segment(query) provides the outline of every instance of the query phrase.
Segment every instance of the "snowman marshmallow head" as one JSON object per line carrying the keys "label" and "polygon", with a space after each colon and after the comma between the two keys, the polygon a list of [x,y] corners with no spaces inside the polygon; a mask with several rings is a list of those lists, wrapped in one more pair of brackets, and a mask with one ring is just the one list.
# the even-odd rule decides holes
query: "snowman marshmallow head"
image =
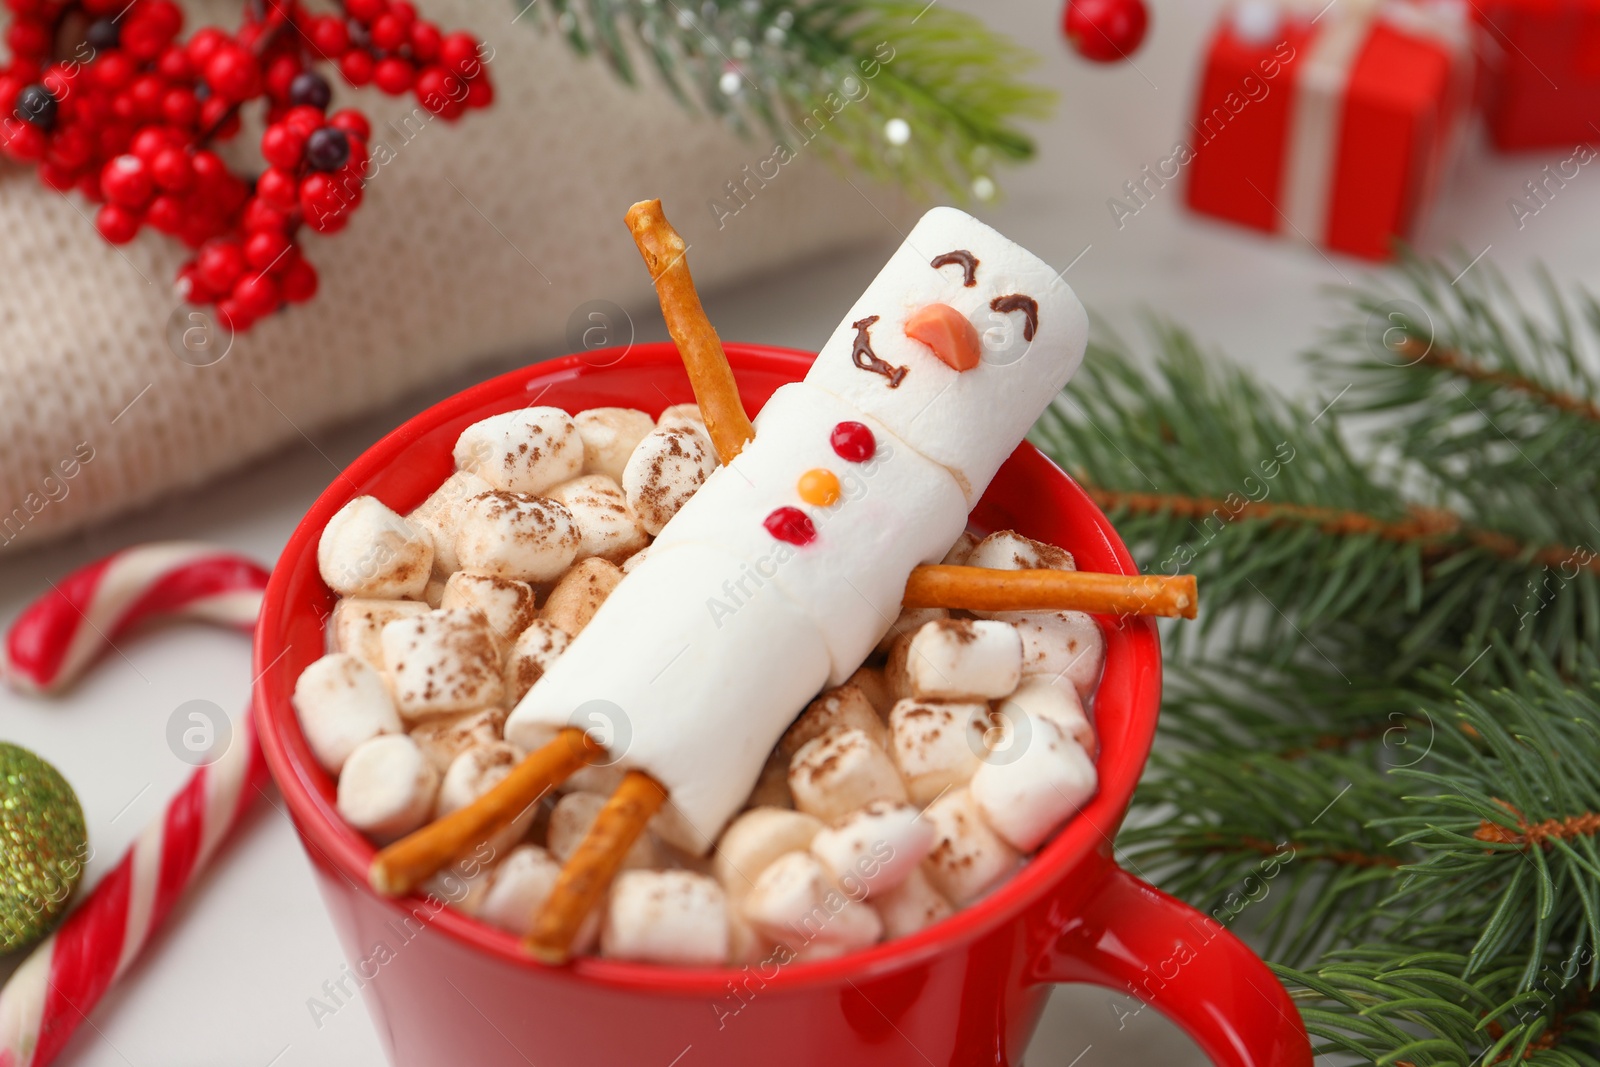
{"label": "snowman marshmallow head", "polygon": [[1076,296],[1054,268],[976,219],[954,208],[940,207],[926,213],[824,345],[806,380],[876,419],[919,453],[951,470],[972,505],[1036,419],[1080,365],[1087,338],[1087,317]]}

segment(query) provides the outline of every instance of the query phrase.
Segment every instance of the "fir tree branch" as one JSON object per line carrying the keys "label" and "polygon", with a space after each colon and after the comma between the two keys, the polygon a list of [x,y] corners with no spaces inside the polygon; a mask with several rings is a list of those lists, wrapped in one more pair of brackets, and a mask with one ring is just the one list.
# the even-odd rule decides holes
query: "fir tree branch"
{"label": "fir tree branch", "polygon": [[[764,128],[776,141],[770,154],[776,165],[783,165],[814,142],[829,157],[927,198],[992,197],[994,166],[1032,158],[1035,145],[1016,123],[1047,116],[1053,107],[1054,95],[1019,78],[1038,58],[999,35],[973,16],[916,0],[660,0],[550,0],[547,18],[580,54],[598,54],[626,84],[640,84],[635,52],[647,54],[662,83],[684,104],[718,116],[745,135]],[[888,123],[903,120],[909,139],[890,138]]]}

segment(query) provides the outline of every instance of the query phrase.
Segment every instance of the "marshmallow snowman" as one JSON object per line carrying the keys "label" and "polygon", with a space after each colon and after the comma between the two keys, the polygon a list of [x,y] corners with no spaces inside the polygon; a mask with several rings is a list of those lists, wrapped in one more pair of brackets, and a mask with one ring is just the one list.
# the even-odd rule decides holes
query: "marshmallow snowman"
{"label": "marshmallow snowman", "polygon": [[619,767],[647,772],[668,790],[669,808],[657,831],[679,846],[702,854],[741,806],[786,727],[820,689],[848,681],[900,614],[906,580],[916,566],[940,561],[965,528],[968,512],[1023,436],[1081,363],[1087,335],[1087,317],[1071,290],[1048,264],[961,211],[938,207],[924,216],[821,351],[805,380],[777,389],[755,421],[756,436],[733,461],[712,471],[566,649],[524,696],[506,722],[505,739],[531,751],[566,726],[584,726],[599,701],[616,729],[608,747]]}

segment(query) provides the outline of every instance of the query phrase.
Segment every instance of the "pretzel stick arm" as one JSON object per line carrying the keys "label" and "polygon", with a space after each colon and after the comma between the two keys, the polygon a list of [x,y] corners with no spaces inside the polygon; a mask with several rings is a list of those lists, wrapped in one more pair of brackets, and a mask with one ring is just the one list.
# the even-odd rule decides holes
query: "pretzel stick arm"
{"label": "pretzel stick arm", "polygon": [[597,906],[620,869],[629,850],[667,798],[666,789],[643,772],[630,771],[602,809],[584,840],[567,860],[550,895],[536,915],[524,945],[539,961],[558,966],[567,961],[584,922]]}
{"label": "pretzel stick arm", "polygon": [[605,750],[584,731],[568,728],[543,747],[529,754],[500,782],[469,805],[435,821],[378,852],[369,869],[369,884],[382,895],[397,896],[406,894],[441,869],[473,851],[497,831],[512,823],[520,814]]}
{"label": "pretzel stick arm", "polygon": [[1049,611],[1076,610],[1105,615],[1148,615],[1194,619],[1198,608],[1197,582],[1193,576],[1124,575],[1052,570],[999,570],[971,567],[936,565],[917,567],[908,578],[903,603],[905,608],[954,608],[985,611]]}
{"label": "pretzel stick arm", "polygon": [[666,219],[658,199],[635,203],[624,217],[654,282],[668,331],[677,346],[718,456],[725,465],[754,437],[754,429],[741,401],[736,381],[719,338],[702,307],[687,264],[685,242]]}

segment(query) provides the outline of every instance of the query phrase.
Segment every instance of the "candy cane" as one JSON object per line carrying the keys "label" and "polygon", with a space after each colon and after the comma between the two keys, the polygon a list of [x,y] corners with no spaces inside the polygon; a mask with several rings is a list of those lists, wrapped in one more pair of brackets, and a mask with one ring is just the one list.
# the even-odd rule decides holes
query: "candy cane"
{"label": "candy cane", "polygon": [[[246,713],[235,741],[218,760],[197,770],[110,871],[0,989],[0,1067],[40,1067],[51,1062],[112,983],[123,974],[238,821],[267,774],[252,721]],[[67,685],[114,639],[139,623],[159,617],[186,617],[227,624],[249,633],[256,617],[268,572],[253,562],[209,545],[167,542],[128,549],[73,573],[23,612],[6,637],[0,659],[6,678],[23,691],[53,692]]]}

